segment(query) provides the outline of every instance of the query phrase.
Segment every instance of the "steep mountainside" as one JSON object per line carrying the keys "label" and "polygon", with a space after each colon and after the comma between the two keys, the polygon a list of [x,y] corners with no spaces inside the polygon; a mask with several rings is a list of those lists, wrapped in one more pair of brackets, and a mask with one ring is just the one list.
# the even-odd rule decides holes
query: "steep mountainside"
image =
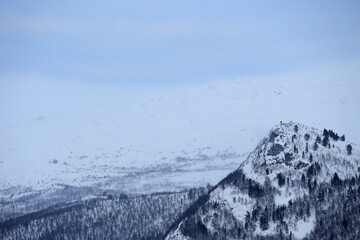
{"label": "steep mountainside", "polygon": [[202,197],[184,213],[182,217],[171,227],[166,239],[314,239],[354,239],[360,236],[360,178],[360,153],[356,145],[345,142],[345,136],[340,136],[332,130],[326,130],[322,131],[299,124],[291,122],[278,124],[270,132],[269,136],[262,141],[237,170],[231,173],[210,191],[207,195]]}
{"label": "steep mountainside", "polygon": [[83,198],[82,200],[58,205],[36,212],[12,219],[0,223],[0,239],[8,240],[27,239],[113,239],[159,239],[164,238],[165,232],[170,226],[198,197],[206,192],[205,188],[194,189],[188,191],[173,193],[164,193],[147,195],[131,198],[127,198],[124,194],[117,197],[111,195],[105,196],[95,196]]}

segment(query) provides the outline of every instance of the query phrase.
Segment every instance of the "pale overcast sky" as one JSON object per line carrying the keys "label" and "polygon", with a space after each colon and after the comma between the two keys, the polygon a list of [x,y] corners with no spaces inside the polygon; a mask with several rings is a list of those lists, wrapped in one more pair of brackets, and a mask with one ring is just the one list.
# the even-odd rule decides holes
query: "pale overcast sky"
{"label": "pale overcast sky", "polygon": [[22,76],[37,76],[60,79],[65,81],[116,82],[124,84],[142,84],[167,85],[259,75],[282,74],[327,65],[355,61],[360,58],[360,1],[183,1],[18,1],[4,1],[0,4],[0,79],[15,75]]}

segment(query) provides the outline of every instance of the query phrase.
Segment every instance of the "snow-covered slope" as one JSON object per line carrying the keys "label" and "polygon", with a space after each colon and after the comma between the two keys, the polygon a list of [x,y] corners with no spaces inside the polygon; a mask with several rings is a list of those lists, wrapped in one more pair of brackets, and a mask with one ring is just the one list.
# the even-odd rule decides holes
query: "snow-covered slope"
{"label": "snow-covered slope", "polygon": [[[315,229],[325,217],[324,212],[343,215],[343,208],[350,206],[355,207],[360,204],[356,197],[360,194],[360,152],[358,146],[350,143],[333,131],[327,129],[323,131],[297,123],[291,122],[276,125],[270,132],[267,138],[263,139],[256,148],[240,166],[237,170],[233,172],[224,179],[210,192],[205,200],[198,201],[173,227],[166,239],[246,239],[264,236],[271,237],[290,236],[296,239],[318,236],[321,240],[327,237],[317,235]],[[345,220],[354,222],[359,221],[355,212],[355,217]],[[332,225],[321,226],[324,230]],[[339,229],[340,233],[347,229]],[[348,199],[348,195],[355,196]],[[348,201],[343,201],[343,196]]]}
{"label": "snow-covered slope", "polygon": [[[295,199],[306,193],[296,189],[291,188],[284,190],[277,184],[280,174],[290,183],[301,181],[302,175],[306,176],[311,172],[318,183],[327,182],[333,177],[336,172],[340,179],[345,179],[353,177],[360,173],[360,154],[358,145],[343,141],[339,139],[335,140],[330,137],[328,143],[323,146],[324,140],[323,131],[293,122],[282,123],[274,127],[267,138],[266,137],[240,166],[246,176],[264,185],[267,178],[279,189],[279,194],[275,194],[275,200],[288,202],[291,199]],[[348,154],[347,147],[350,143],[352,147],[352,151],[351,155]],[[317,136],[321,141],[316,142]]]}

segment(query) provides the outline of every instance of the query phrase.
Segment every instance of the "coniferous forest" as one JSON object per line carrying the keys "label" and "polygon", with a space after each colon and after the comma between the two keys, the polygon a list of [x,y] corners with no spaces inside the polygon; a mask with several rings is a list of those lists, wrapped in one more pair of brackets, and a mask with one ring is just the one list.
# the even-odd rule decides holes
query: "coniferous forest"
{"label": "coniferous forest", "polygon": [[206,192],[205,188],[195,188],[188,191],[173,193],[161,193],[128,198],[121,196],[99,196],[91,199],[61,204],[36,212],[12,219],[0,223],[0,239],[16,240],[21,239],[67,239],[71,240],[90,239],[163,239],[166,230],[198,197]]}

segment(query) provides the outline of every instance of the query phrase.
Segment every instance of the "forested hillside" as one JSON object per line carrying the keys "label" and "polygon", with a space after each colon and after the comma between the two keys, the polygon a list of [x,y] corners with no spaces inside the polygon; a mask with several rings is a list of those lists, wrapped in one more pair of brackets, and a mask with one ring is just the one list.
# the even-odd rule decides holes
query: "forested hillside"
{"label": "forested hillside", "polygon": [[238,170],[234,171],[221,181],[206,195],[202,197],[188,209],[176,223],[172,225],[166,239],[294,239],[360,239],[360,158],[359,150],[356,145],[345,141],[345,135],[340,136],[332,130],[325,129],[322,131],[299,124],[291,122],[275,126],[268,135],[240,166]]}
{"label": "forested hillside", "polygon": [[41,211],[29,214],[0,223],[0,239],[8,240],[29,239],[115,239],[162,239],[166,230],[197,198],[200,195],[206,192],[205,187],[177,193],[162,193],[129,198],[125,195],[117,196],[93,196],[82,200],[54,206]]}

